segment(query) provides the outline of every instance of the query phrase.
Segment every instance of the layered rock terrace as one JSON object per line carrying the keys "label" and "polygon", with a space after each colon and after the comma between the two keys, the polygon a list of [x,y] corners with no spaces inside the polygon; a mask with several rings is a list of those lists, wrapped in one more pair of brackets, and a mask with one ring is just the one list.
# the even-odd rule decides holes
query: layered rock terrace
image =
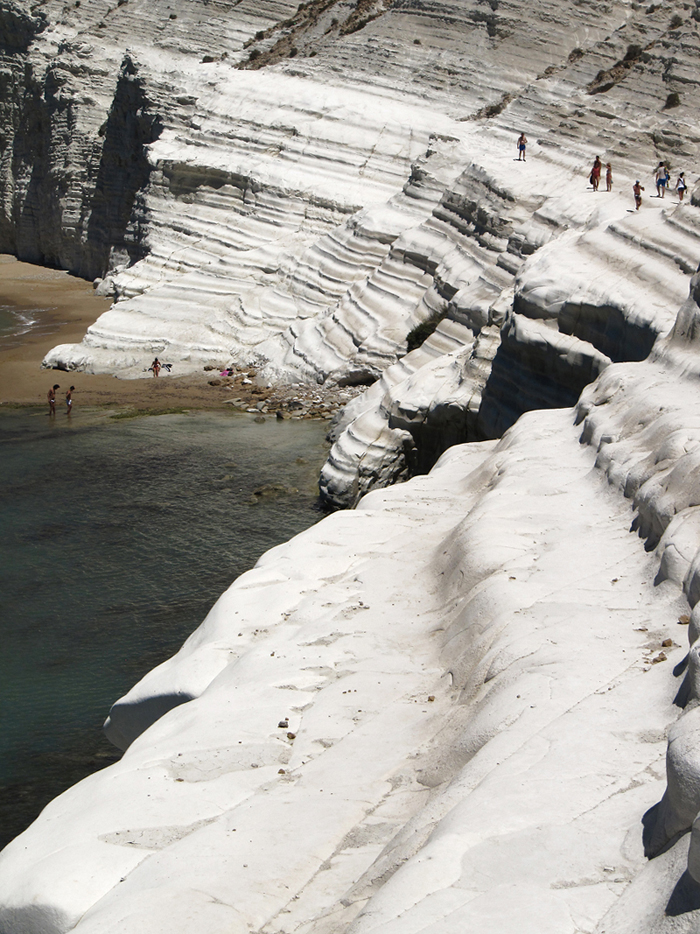
{"label": "layered rock terrace", "polygon": [[[182,650],[115,704],[106,727],[125,757],[60,797],[0,858],[0,929],[4,932],[259,932],[488,931],[619,934],[694,931],[700,926],[700,770],[697,737],[700,529],[698,522],[698,333],[700,237],[698,71],[700,5],[620,2],[321,2],[87,0],[25,4],[0,4],[1,249],[91,278],[115,301],[79,344],[56,347],[45,365],[139,375],[155,353],[186,370],[232,362],[272,385],[301,382],[354,395],[332,426],[334,444],[320,481],[327,502],[350,507],[266,556],[228,590]],[[685,200],[653,198],[653,168],[662,159],[691,183]],[[586,179],[595,154],[613,165],[614,190],[592,192]],[[638,177],[647,191],[636,213],[630,187]],[[525,130],[528,162],[518,163],[514,140]]]}

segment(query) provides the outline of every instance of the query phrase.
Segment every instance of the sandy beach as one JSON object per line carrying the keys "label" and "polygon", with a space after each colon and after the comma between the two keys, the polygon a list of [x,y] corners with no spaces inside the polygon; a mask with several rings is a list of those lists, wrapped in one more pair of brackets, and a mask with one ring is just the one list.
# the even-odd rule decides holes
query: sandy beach
{"label": "sandy beach", "polygon": [[73,395],[75,406],[123,406],[140,410],[178,408],[201,408],[220,407],[231,395],[230,387],[209,386],[212,372],[178,378],[172,375],[126,380],[107,375],[94,375],[78,372],[71,373],[41,369],[41,362],[45,354],[57,344],[81,341],[87,329],[111,304],[111,300],[96,295],[91,283],[64,272],[24,263],[9,255],[0,255],[0,303],[26,309],[41,309],[40,322],[20,337],[0,342],[0,405],[29,405],[46,404],[47,389],[56,382],[61,387],[57,394],[60,411],[65,390],[71,385],[76,386]]}
{"label": "sandy beach", "polygon": [[48,350],[59,344],[80,342],[91,324],[111,306],[111,300],[96,295],[91,283],[65,272],[21,262],[11,255],[0,254],[0,305],[13,305],[18,309],[39,310],[39,320],[25,334],[0,340],[0,406],[47,405],[47,391],[57,383],[57,411],[63,413],[65,392],[71,385],[75,387],[73,394],[74,412],[81,407],[113,407],[155,414],[166,411],[217,408],[231,404],[244,411],[260,410],[261,415],[279,413],[285,417],[327,419],[365,387],[325,387],[296,384],[269,386],[255,384],[255,370],[237,370],[227,377],[212,369],[181,377],[162,371],[158,378],[122,379],[110,375],[42,369],[41,363]]}

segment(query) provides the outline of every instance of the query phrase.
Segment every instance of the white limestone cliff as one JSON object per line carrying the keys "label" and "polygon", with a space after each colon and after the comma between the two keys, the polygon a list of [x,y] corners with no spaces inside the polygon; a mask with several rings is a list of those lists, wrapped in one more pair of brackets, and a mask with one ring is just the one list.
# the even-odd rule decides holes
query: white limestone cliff
{"label": "white limestone cliff", "polygon": [[[516,931],[520,934],[676,934],[700,929],[700,771],[697,728],[700,575],[698,354],[700,197],[652,199],[651,169],[662,158],[697,181],[699,5],[567,2],[323,3],[147,2],[21,5],[2,3],[0,245],[94,278],[116,300],[79,345],[57,347],[46,364],[140,374],[154,351],[186,370],[212,361],[254,363],[268,379],[370,386],[340,413],[320,486],[330,503],[352,506],[268,554],[225,593],[180,651],[113,706],[106,728],[124,759],[62,794],[0,857],[1,934],[252,930],[272,934]],[[594,154],[614,163],[613,193],[585,188]],[[634,212],[630,185],[638,176],[647,189],[641,211]],[[529,161],[515,162],[515,137],[526,129]]]}
{"label": "white limestone cliff", "polygon": [[[640,359],[669,320],[653,294],[669,286],[668,305],[674,307],[697,263],[697,229],[684,208],[673,218],[628,216],[631,182],[665,158],[693,184],[698,172],[697,93],[698,8],[613,2],[601,9],[562,0],[528,6],[503,1],[435,4],[325,1],[293,5],[127,0],[114,6],[97,0],[71,6],[51,0],[31,10],[8,0],[2,17],[5,33],[3,85],[0,246],[26,258],[57,264],[95,278],[116,300],[79,345],[59,346],[46,357],[46,365],[141,375],[155,353],[175,363],[177,373],[209,363],[255,364],[270,380],[370,384],[398,363],[380,402],[378,388],[352,429],[347,417],[322,481],[322,493],[334,505],[348,505],[369,488],[429,467],[452,442],[500,436],[524,410],[571,403],[607,360]],[[529,299],[541,276],[577,294],[577,282],[609,275],[608,283],[556,313]],[[614,163],[614,194],[603,199],[586,190],[585,180],[595,152]],[[406,355],[407,339],[417,326],[443,317],[443,324],[422,355]],[[515,134],[528,129],[529,162],[513,165]],[[436,365],[453,373],[432,400]],[[503,342],[473,339],[505,324]],[[466,367],[460,374],[453,358],[434,359],[455,352]],[[431,361],[425,384],[413,375]],[[397,404],[389,389],[406,381]]]}

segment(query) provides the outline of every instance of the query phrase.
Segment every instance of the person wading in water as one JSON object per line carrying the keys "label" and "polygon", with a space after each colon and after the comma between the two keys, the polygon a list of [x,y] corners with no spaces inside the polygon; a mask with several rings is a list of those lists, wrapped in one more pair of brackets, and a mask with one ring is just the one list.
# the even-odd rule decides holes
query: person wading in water
{"label": "person wading in water", "polygon": [[59,384],[54,384],[54,386],[48,391],[47,395],[49,406],[49,415],[54,417],[55,413],[56,390],[60,388]]}

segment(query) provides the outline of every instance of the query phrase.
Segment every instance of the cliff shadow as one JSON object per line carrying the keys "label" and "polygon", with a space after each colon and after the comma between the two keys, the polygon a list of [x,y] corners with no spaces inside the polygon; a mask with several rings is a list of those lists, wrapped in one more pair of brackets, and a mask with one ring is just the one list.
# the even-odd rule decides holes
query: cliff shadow
{"label": "cliff shadow", "polygon": [[152,112],[143,82],[133,61],[127,56],[123,62],[107,121],[99,131],[105,135],[101,158],[90,205],[90,215],[87,227],[87,254],[85,258],[86,272],[91,276],[104,276],[110,267],[110,260],[115,253],[131,264],[142,258],[146,253],[141,230],[141,218],[133,216],[145,214],[143,206],[137,204],[137,196],[148,184],[151,168],[147,158],[146,146],[158,139],[163,127],[159,115]]}

